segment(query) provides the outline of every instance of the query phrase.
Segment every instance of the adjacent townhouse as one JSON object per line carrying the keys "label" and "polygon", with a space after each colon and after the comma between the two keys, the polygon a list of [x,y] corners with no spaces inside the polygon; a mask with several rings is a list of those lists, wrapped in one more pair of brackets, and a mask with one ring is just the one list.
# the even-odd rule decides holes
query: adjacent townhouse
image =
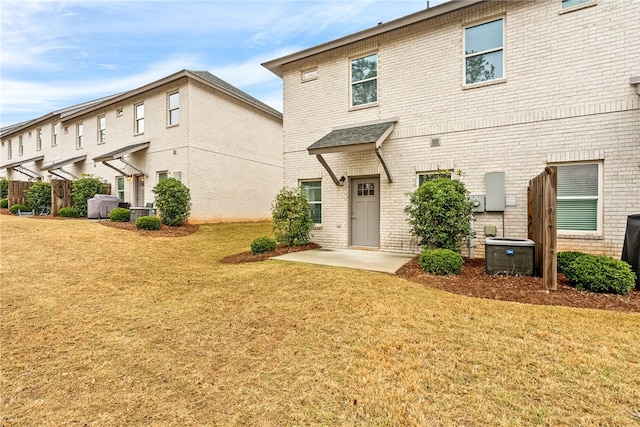
{"label": "adjacent townhouse", "polygon": [[264,219],[270,217],[271,202],[282,185],[283,168],[282,147],[282,117],[281,113],[206,71],[183,70],[167,77],[130,91],[51,113],[35,120],[3,128],[1,136],[0,172],[12,180],[72,179],[83,174],[92,174],[111,184],[112,193],[132,206],[144,206],[154,201],[153,187],[162,179],[172,177],[179,179],[190,189],[192,201],[190,221],[199,222]]}
{"label": "adjacent townhouse", "polygon": [[482,257],[485,237],[527,238],[527,189],[529,181],[550,165],[558,166],[557,208],[558,250],[579,250],[620,256],[628,214],[640,214],[640,2],[633,0],[553,0],[519,1],[455,0],[262,64],[284,80],[284,183],[288,186],[301,186],[309,198],[315,223],[313,240],[328,247],[361,247],[400,252],[417,251],[404,211],[409,199],[407,195],[426,179],[443,172],[463,181],[476,203],[473,225],[476,234],[466,251]]}

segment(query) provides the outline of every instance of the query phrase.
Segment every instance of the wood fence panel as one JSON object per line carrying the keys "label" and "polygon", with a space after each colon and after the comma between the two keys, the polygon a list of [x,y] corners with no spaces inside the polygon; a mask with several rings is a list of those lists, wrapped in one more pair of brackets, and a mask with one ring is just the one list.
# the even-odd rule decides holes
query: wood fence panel
{"label": "wood fence panel", "polygon": [[26,196],[26,192],[33,184],[32,182],[22,181],[18,181],[10,180],[8,184],[8,206],[10,207],[16,204],[20,204],[27,205]]}
{"label": "wood fence panel", "polygon": [[63,207],[72,207],[71,190],[72,181],[59,179],[51,179],[52,193],[52,201],[51,214],[54,216],[58,215],[59,210]]}
{"label": "wood fence panel", "polygon": [[543,277],[544,289],[549,290],[557,290],[557,225],[556,221],[557,167],[546,167],[544,172],[530,180],[527,195],[528,223],[528,238],[535,242],[535,272]]}

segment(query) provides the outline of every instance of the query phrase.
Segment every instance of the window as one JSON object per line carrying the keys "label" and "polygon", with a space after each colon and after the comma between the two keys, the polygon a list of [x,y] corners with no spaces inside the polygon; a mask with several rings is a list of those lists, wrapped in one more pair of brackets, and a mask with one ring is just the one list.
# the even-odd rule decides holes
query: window
{"label": "window", "polygon": [[11,159],[12,157],[12,140],[8,140],[7,143],[8,141],[7,155],[8,159]]}
{"label": "window", "polygon": [[570,8],[571,7],[588,3],[592,2],[594,0],[562,0],[562,9]]}
{"label": "window", "polygon": [[106,117],[104,116],[99,116],[97,120],[98,122],[98,144],[104,144],[106,141]]}
{"label": "window", "polygon": [[351,61],[351,106],[357,106],[377,102],[377,54],[373,54],[368,56],[355,59]]}
{"label": "window", "polygon": [[37,151],[41,151],[42,147],[42,130],[43,129],[39,128],[36,131],[36,149]]}
{"label": "window", "polygon": [[80,149],[81,148],[83,147],[83,125],[84,124],[80,123],[76,125],[76,148]]}
{"label": "window", "polygon": [[19,137],[18,148],[18,152],[19,156],[22,156],[24,153],[23,141],[23,137],[21,134]]}
{"label": "window", "polygon": [[418,173],[418,186],[422,185],[425,182],[433,180],[440,177],[447,178],[451,179],[452,175],[452,171],[448,170],[437,170],[439,171],[421,172]]}
{"label": "window", "polygon": [[144,133],[144,104],[139,104],[134,106],[135,112],[135,134],[139,134]]}
{"label": "window", "polygon": [[582,163],[578,164],[557,165],[557,227],[559,231],[584,232],[600,232],[601,190],[602,185],[600,163]]}
{"label": "window", "polygon": [[465,84],[469,85],[502,78],[504,77],[504,59],[503,50],[504,42],[503,19],[500,19],[470,27],[465,28],[464,40],[465,68]]}
{"label": "window", "polygon": [[168,95],[168,126],[176,126],[179,122],[179,92],[175,92]]}
{"label": "window", "polygon": [[322,208],[321,185],[321,181],[303,181],[300,183],[302,192],[306,197],[309,203],[310,212],[313,220],[314,224],[322,224]]}
{"label": "window", "polygon": [[124,202],[125,198],[125,179],[123,176],[119,176],[117,177],[116,178],[116,188],[117,196],[120,201]]}
{"label": "window", "polygon": [[302,72],[302,81],[304,82],[317,79],[318,75],[318,72],[316,68],[308,70]]}
{"label": "window", "polygon": [[168,178],[169,176],[167,171],[159,171],[161,172],[157,172],[157,182],[159,182]]}
{"label": "window", "polygon": [[57,146],[57,138],[59,131],[59,123],[55,123],[52,127],[52,134],[51,145],[52,147]]}
{"label": "window", "polygon": [[373,182],[370,182],[366,183],[358,183],[357,186],[357,195],[360,196],[375,196],[375,183]]}

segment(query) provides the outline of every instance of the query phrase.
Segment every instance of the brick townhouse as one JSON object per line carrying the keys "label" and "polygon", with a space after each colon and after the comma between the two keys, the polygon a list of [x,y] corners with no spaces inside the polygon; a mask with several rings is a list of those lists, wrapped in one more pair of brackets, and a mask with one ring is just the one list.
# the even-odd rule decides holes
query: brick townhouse
{"label": "brick townhouse", "polygon": [[183,70],[167,77],[130,91],[56,111],[30,121],[3,128],[1,133],[0,174],[12,180],[29,180],[72,179],[86,173],[94,175],[111,184],[113,194],[134,206],[143,206],[154,201],[153,188],[162,178],[177,177],[190,189],[192,201],[191,220],[196,222],[264,219],[270,217],[271,202],[282,185],[283,168],[282,149],[282,114],[206,71]]}
{"label": "brick townhouse", "polygon": [[483,255],[486,233],[508,238],[527,238],[527,183],[551,164],[558,167],[557,217],[559,250],[581,250],[620,256],[627,215],[640,213],[640,2],[636,0],[578,0],[494,1],[468,0],[449,2],[262,64],[284,80],[284,184],[302,187],[310,199],[315,223],[313,239],[324,246],[378,248],[385,251],[408,252],[417,250],[404,211],[410,192],[435,173],[445,171],[454,179],[461,179],[478,203],[474,217],[475,255]]}

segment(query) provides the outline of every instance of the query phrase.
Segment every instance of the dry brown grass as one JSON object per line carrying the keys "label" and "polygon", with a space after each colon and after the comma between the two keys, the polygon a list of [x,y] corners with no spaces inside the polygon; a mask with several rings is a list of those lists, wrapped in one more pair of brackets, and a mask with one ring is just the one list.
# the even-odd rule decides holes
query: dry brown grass
{"label": "dry brown grass", "polygon": [[607,311],[538,306],[469,298],[440,291],[384,274],[274,261],[236,265],[219,263],[223,257],[246,250],[253,238],[270,233],[268,223],[201,225],[197,233],[183,237],[151,238],[81,220],[46,221],[1,216],[1,412],[4,425],[170,426],[213,425],[287,426],[336,425],[389,426],[582,425],[639,426],[630,414],[640,410],[640,315]]}

